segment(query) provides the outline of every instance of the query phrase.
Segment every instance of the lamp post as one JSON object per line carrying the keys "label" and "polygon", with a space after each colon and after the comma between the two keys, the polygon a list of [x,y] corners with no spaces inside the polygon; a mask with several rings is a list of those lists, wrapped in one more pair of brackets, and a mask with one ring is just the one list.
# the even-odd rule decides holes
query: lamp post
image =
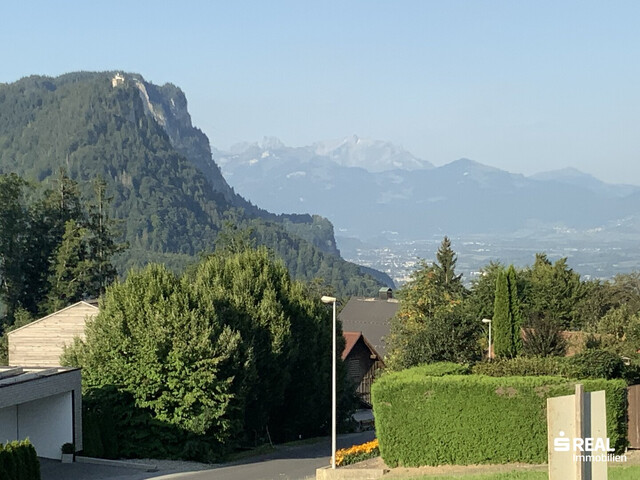
{"label": "lamp post", "polygon": [[489,337],[488,356],[488,360],[491,361],[492,357],[492,331],[491,333],[492,325],[492,320],[490,319],[484,318],[483,317],[482,322],[489,325]]}
{"label": "lamp post", "polygon": [[336,384],[336,362],[337,364],[336,353],[337,348],[336,341],[336,305],[337,299],[334,297],[326,296],[322,296],[321,301],[326,304],[333,303],[332,343],[332,444],[331,465],[332,469],[336,468],[335,458],[336,446],[336,425],[337,421],[336,406],[337,389]]}

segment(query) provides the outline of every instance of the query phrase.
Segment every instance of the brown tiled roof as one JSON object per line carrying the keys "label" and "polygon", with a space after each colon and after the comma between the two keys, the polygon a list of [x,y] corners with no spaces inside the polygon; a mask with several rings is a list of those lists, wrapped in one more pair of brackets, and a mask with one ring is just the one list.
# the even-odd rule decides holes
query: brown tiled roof
{"label": "brown tiled roof", "polygon": [[399,303],[395,299],[385,300],[352,297],[338,316],[342,322],[343,330],[349,332],[361,332],[375,350],[384,358],[386,351],[384,338],[390,333],[390,321],[398,309]]}
{"label": "brown tiled roof", "polygon": [[365,345],[371,353],[373,359],[382,360],[380,355],[375,348],[367,339],[364,335],[360,332],[343,331],[343,335],[345,339],[345,347],[342,354],[342,360],[345,360],[351,351],[361,338]]}
{"label": "brown tiled roof", "polygon": [[353,348],[362,334],[361,332],[343,331],[343,335],[345,339],[345,347],[342,353],[342,360],[346,359],[346,358]]}

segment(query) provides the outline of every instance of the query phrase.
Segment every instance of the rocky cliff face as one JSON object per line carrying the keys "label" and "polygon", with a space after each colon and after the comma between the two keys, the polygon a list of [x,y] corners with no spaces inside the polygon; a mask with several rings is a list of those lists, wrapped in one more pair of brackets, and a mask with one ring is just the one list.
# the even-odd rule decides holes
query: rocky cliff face
{"label": "rocky cliff face", "polygon": [[203,172],[215,190],[223,194],[226,200],[235,205],[239,205],[239,199],[222,175],[218,166],[213,160],[208,137],[200,130],[193,126],[187,106],[187,100],[181,89],[172,84],[168,83],[162,86],[157,86],[145,81],[140,75],[131,75],[133,81],[139,91],[147,114],[153,117],[165,130],[174,148],[180,153],[189,159],[199,170]]}

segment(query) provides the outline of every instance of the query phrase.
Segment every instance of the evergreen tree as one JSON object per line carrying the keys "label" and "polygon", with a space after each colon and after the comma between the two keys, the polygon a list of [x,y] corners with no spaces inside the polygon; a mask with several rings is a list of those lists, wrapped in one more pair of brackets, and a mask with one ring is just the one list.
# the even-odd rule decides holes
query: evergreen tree
{"label": "evergreen tree", "polygon": [[495,292],[493,321],[494,337],[494,352],[497,357],[503,357],[512,358],[522,353],[523,346],[521,332],[523,324],[518,293],[516,272],[514,266],[510,265],[506,272],[501,270],[497,278]]}
{"label": "evergreen tree", "polygon": [[21,178],[14,174],[0,176],[0,296],[6,306],[6,317],[9,324],[13,323],[15,313],[18,308],[24,304],[28,289],[29,278],[24,263],[29,244],[28,236],[30,220],[24,197],[23,190],[26,184]]}
{"label": "evergreen tree", "polygon": [[523,320],[518,293],[516,270],[512,264],[507,271],[507,278],[510,321],[512,325],[512,337],[513,351],[514,355],[518,355],[522,353],[523,345],[522,334]]}
{"label": "evergreen tree", "polygon": [[116,278],[117,272],[113,262],[113,257],[124,250],[128,245],[121,243],[117,243],[115,239],[118,234],[117,230],[118,222],[109,217],[108,208],[114,197],[107,195],[107,185],[103,178],[98,178],[93,181],[94,195],[94,202],[89,205],[87,229],[91,233],[88,244],[88,254],[91,262],[89,267],[92,285],[89,294],[97,299],[104,291],[106,287]]}
{"label": "evergreen tree", "polygon": [[457,256],[451,247],[451,242],[449,238],[445,236],[436,254],[436,261],[433,266],[437,282],[447,291],[453,293],[458,293],[463,292],[464,288],[461,282],[462,274],[455,274],[455,266],[457,262]]}
{"label": "evergreen tree", "polygon": [[92,260],[88,251],[89,243],[89,230],[74,220],[69,220],[66,224],[62,241],[56,250],[52,262],[50,277],[50,288],[47,298],[47,311],[52,312],[83,299],[90,297],[97,297],[96,292],[93,287]]}
{"label": "evergreen tree", "polygon": [[513,348],[513,338],[512,327],[509,310],[509,292],[507,276],[505,272],[501,271],[498,275],[496,282],[494,306],[494,312],[492,321],[493,335],[493,350],[496,357],[512,357],[514,353]]}

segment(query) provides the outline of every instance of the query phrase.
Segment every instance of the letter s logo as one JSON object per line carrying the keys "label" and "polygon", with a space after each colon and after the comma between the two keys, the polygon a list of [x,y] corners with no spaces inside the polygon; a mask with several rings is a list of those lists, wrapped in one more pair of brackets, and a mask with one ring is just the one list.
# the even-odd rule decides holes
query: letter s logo
{"label": "letter s logo", "polygon": [[554,450],[558,452],[566,452],[570,451],[570,440],[567,438],[563,438],[565,434],[564,434],[563,430],[559,432],[560,437],[558,437],[554,438]]}

